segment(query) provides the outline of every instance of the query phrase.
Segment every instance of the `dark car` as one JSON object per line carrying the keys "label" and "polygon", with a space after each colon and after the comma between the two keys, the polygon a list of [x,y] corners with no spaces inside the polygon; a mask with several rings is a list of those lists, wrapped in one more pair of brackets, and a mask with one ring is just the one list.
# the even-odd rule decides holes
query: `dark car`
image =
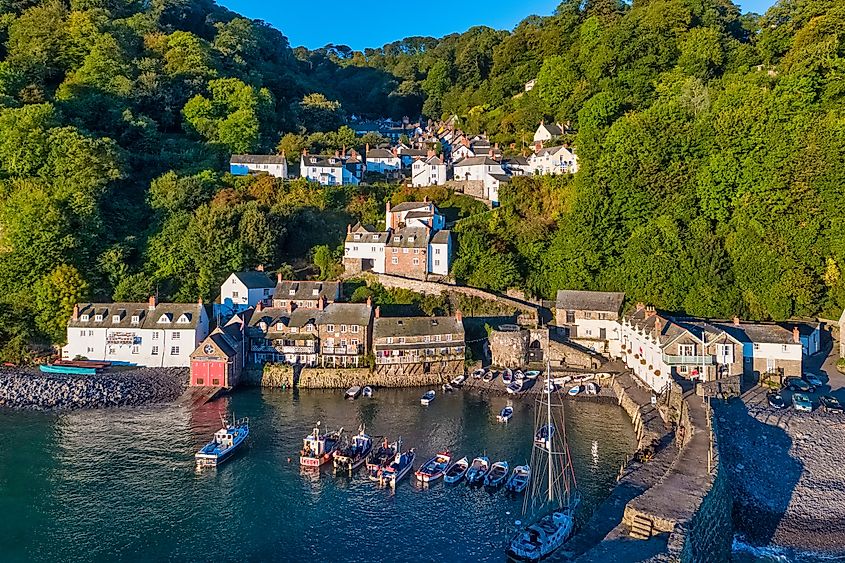
{"label": "dark car", "polygon": [[784,384],[784,388],[797,392],[803,392],[801,393],[811,392],[815,390],[809,383],[800,378],[796,377],[787,378]]}
{"label": "dark car", "polygon": [[810,385],[811,389],[815,388],[819,388],[823,386],[824,382],[816,375],[809,373],[805,373],[803,376],[804,381],[805,381]]}
{"label": "dark car", "polygon": [[787,407],[787,404],[783,397],[780,393],[776,392],[771,392],[767,394],[768,404],[772,407],[776,409],[783,409]]}
{"label": "dark car", "polygon": [[819,398],[821,408],[826,412],[837,413],[841,413],[845,412],[845,408],[839,400],[835,397],[831,395],[824,395]]}

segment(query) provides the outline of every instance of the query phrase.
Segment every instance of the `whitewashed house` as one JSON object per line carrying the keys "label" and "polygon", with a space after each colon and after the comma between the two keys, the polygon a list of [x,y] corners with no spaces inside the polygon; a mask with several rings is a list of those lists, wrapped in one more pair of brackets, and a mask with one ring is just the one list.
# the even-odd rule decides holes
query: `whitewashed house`
{"label": "whitewashed house", "polygon": [[189,367],[191,363],[190,355],[209,334],[209,320],[204,306],[201,301],[193,304],[159,303],[155,297],[151,297],[148,303],[98,303],[76,304],[67,327],[67,343],[62,350],[62,358],[69,360],[80,358],[99,361],[120,362],[149,367]]}
{"label": "whitewashed house", "polygon": [[233,155],[230,159],[230,172],[232,175],[243,176],[253,173],[265,173],[271,176],[279,178],[288,178],[288,168],[286,156],[283,152],[281,155]]}
{"label": "whitewashed house", "polygon": [[562,135],[564,131],[563,127],[559,124],[547,124],[541,122],[534,135],[533,140],[535,144],[544,144]]}
{"label": "whitewashed house", "polygon": [[447,230],[442,230],[435,233],[431,238],[429,243],[428,260],[428,273],[445,276],[449,274],[449,270],[452,252],[452,245],[451,232]]}
{"label": "whitewashed house", "polygon": [[367,171],[389,175],[400,170],[403,165],[396,149],[391,150],[380,148],[370,149],[367,145],[366,158],[366,167]]}
{"label": "whitewashed house", "polygon": [[736,318],[732,322],[724,323],[712,323],[742,342],[745,374],[757,376],[769,374],[775,374],[784,377],[799,377],[803,375],[803,360],[804,352],[798,323],[791,329],[772,323],[763,323],[743,322]]}
{"label": "whitewashed house", "polygon": [[349,225],[344,245],[344,267],[349,271],[372,271],[378,273],[385,273],[385,246],[390,236],[390,230],[384,231],[377,231],[373,228],[357,223],[354,227]]}
{"label": "whitewashed house", "polygon": [[464,159],[455,163],[453,169],[454,181],[480,181],[483,185],[483,199],[486,199],[498,204],[499,198],[498,194],[501,184],[508,182],[509,178],[500,161],[488,156],[478,156]]}
{"label": "whitewashed house", "polygon": [[316,182],[322,185],[339,185],[352,184],[357,185],[361,181],[365,169],[363,161],[354,153],[348,157],[342,156],[338,153],[332,156],[316,155],[310,155],[304,152],[300,162],[300,176],[312,182]]}
{"label": "whitewashed house", "polygon": [[578,164],[577,157],[572,150],[564,146],[543,148],[529,158],[530,169],[534,175],[552,175],[573,174],[578,171]]}
{"label": "whitewashed house", "polygon": [[621,344],[620,320],[625,294],[620,292],[579,291],[575,290],[558,290],[556,298],[556,324],[566,335],[568,339],[594,351],[616,359],[622,357]]}
{"label": "whitewashed house", "polygon": [[219,302],[214,304],[214,316],[227,318],[234,314],[255,306],[261,301],[267,306],[271,305],[276,283],[262,270],[238,272],[232,273],[221,286]]}
{"label": "whitewashed house", "polygon": [[433,231],[437,231],[445,228],[445,216],[441,214],[434,204],[425,197],[422,202],[403,202],[391,208],[389,200],[386,204],[385,218],[386,229],[394,231],[408,227],[417,227],[426,228]]}
{"label": "whitewashed house", "polygon": [[411,167],[412,171],[412,185],[415,187],[420,187],[436,185],[445,185],[447,178],[447,168],[444,162],[437,156],[431,154],[425,159],[419,158],[414,161]]}

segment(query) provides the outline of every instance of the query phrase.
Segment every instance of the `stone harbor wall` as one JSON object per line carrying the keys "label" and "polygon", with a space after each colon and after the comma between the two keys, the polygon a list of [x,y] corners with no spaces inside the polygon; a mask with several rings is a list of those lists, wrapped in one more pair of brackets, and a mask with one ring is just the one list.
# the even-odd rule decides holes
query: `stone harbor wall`
{"label": "stone harbor wall", "polygon": [[122,369],[95,375],[79,375],[45,374],[34,368],[4,368],[0,373],[0,407],[24,410],[62,410],[102,408],[132,406],[171,402],[180,397],[187,387],[189,370],[185,368],[144,368]]}
{"label": "stone harbor wall", "polygon": [[372,373],[368,368],[306,368],[294,367],[281,364],[265,364],[263,369],[248,369],[241,381],[246,385],[280,388],[290,388],[294,387],[316,389],[346,389],[354,385],[380,387],[413,387],[438,386],[448,381],[449,378],[434,374],[392,375]]}
{"label": "stone harbor wall", "polygon": [[528,330],[503,331],[499,330],[493,330],[489,336],[489,342],[493,365],[505,367],[509,366],[513,367],[525,365],[528,354],[528,350],[530,334]]}
{"label": "stone harbor wall", "polygon": [[550,340],[548,347],[548,351],[549,357],[553,365],[562,365],[587,369],[598,369],[603,361],[598,357],[577,346],[555,340]]}
{"label": "stone harbor wall", "polygon": [[742,374],[722,378],[712,381],[703,382],[698,385],[696,390],[698,394],[707,397],[722,399],[737,397],[741,396],[741,388]]}

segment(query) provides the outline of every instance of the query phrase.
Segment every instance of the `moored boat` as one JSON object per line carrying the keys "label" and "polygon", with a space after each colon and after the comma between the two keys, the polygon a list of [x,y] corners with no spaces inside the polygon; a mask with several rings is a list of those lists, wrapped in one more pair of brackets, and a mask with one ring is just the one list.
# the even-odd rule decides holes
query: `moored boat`
{"label": "moored boat", "polygon": [[513,381],[513,371],[509,368],[505,368],[502,373],[502,380],[503,384],[508,385],[510,385]]}
{"label": "moored boat", "polygon": [[444,473],[444,482],[452,484],[452,483],[456,483],[463,479],[469,467],[469,462],[467,457],[463,457],[448,467]]}
{"label": "moored boat", "polygon": [[548,448],[548,444],[554,435],[556,431],[554,424],[548,423],[550,424],[545,424],[540,427],[535,434],[534,444],[544,448]]}
{"label": "moored boat", "polygon": [[240,446],[244,443],[249,433],[249,422],[247,418],[237,420],[233,418],[232,425],[223,420],[223,427],[215,433],[213,439],[195,454],[195,460],[198,468],[205,467],[215,467],[230,457],[236,450]]}
{"label": "moored boat", "polygon": [[524,522],[516,521],[517,531],[508,542],[505,553],[511,558],[524,561],[539,561],[549,556],[568,541],[575,529],[575,511],[580,498],[575,487],[575,477],[565,433],[562,401],[555,405],[555,411],[561,414],[553,423],[552,412],[552,392],[545,392],[538,401],[537,422],[547,429],[558,427],[561,432],[551,433],[544,445],[533,444],[531,468],[537,473],[528,478],[535,481],[530,495],[526,496],[522,511]]}
{"label": "moored boat", "polygon": [[508,478],[509,466],[507,461],[498,461],[493,464],[484,479],[484,485],[487,487],[494,488],[499,486]]}
{"label": "moored boat", "polygon": [[405,452],[401,452],[401,437],[397,443],[397,452],[392,462],[382,468],[380,479],[380,483],[395,488],[398,482],[406,476],[413,468],[413,463],[416,455],[413,448]]}
{"label": "moored boat", "polygon": [[453,387],[461,387],[467,379],[466,375],[460,375],[456,377],[450,382]]}
{"label": "moored boat", "polygon": [[505,486],[507,491],[515,493],[520,493],[524,491],[529,483],[531,474],[529,465],[521,465],[515,467]]}
{"label": "moored boat", "polygon": [[337,431],[320,433],[320,422],[318,422],[310,435],[303,439],[303,448],[300,453],[300,465],[307,467],[319,467],[327,462],[331,461],[340,444],[340,439],[343,429]]}
{"label": "moored boat", "polygon": [[436,394],[434,390],[429,390],[421,397],[420,402],[422,406],[428,406],[434,399]]}
{"label": "moored boat", "polygon": [[494,370],[486,370],[482,376],[482,380],[486,382],[492,382],[498,376],[498,372]]}
{"label": "moored boat", "polygon": [[489,458],[485,456],[481,456],[474,459],[471,464],[466,473],[466,479],[469,485],[481,483],[489,470]]}
{"label": "moored boat", "polygon": [[373,481],[379,481],[382,469],[392,461],[398,450],[398,443],[389,443],[385,437],[382,444],[372,452],[367,460],[366,465],[369,479]]}
{"label": "moored boat", "polygon": [[42,364],[38,367],[42,373],[62,374],[73,375],[95,375],[98,371],[99,368],[89,367],[82,367],[67,365],[46,364]]}
{"label": "moored boat", "polygon": [[361,387],[356,385],[349,388],[345,393],[345,399],[356,399],[361,392]]}
{"label": "moored boat", "polygon": [[426,483],[435,481],[441,478],[448,467],[451,460],[451,455],[445,451],[440,453],[423,464],[415,473],[418,480]]}
{"label": "moored boat", "polygon": [[487,372],[488,371],[482,368],[481,368],[474,370],[471,375],[473,379],[482,379],[483,377]]}
{"label": "moored boat", "polygon": [[505,406],[500,412],[497,416],[497,421],[502,423],[506,423],[510,420],[513,415],[514,409],[510,406]]}
{"label": "moored boat", "polygon": [[363,397],[367,397],[369,398],[373,396],[373,388],[369,386],[365,386],[362,390],[362,395]]}
{"label": "moored boat", "polygon": [[369,435],[364,432],[364,427],[362,426],[357,434],[353,436],[350,442],[339,448],[333,457],[333,464],[335,472],[341,471],[345,471],[350,474],[365,463],[373,448],[373,440]]}
{"label": "moored boat", "polygon": [[442,390],[447,393],[450,392],[454,391],[454,389],[451,384],[447,383],[442,385]]}
{"label": "moored boat", "polygon": [[529,370],[525,372],[525,374],[526,378],[531,379],[535,379],[539,376],[541,372],[537,370]]}
{"label": "moored boat", "polygon": [[575,385],[574,387],[570,388],[567,392],[569,396],[575,396],[579,394],[581,390],[581,386],[579,385]]}
{"label": "moored boat", "polygon": [[506,387],[506,391],[510,394],[516,394],[520,393],[523,389],[524,384],[524,380],[515,380]]}
{"label": "moored boat", "polygon": [[598,391],[598,387],[596,383],[592,382],[588,382],[585,386],[585,391],[587,395],[597,395]]}
{"label": "moored boat", "polygon": [[525,379],[525,374],[522,370],[516,369],[518,370],[515,370],[513,375],[514,381],[521,381]]}

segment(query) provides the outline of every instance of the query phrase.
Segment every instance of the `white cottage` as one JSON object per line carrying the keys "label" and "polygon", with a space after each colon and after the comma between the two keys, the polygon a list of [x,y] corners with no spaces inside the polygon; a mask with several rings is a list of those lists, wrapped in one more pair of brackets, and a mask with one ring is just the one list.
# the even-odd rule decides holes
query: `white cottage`
{"label": "white cottage", "polygon": [[483,199],[487,199],[494,203],[498,203],[499,199],[498,194],[500,186],[510,180],[500,161],[488,156],[480,156],[467,158],[455,163],[453,172],[455,181],[481,181],[483,186]]}
{"label": "white cottage", "polygon": [[403,165],[396,149],[389,150],[381,148],[371,149],[367,145],[366,158],[366,163],[367,171],[371,172],[375,172],[387,175],[394,173],[400,170]]}
{"label": "white cottage", "polygon": [[267,306],[271,305],[276,283],[262,270],[232,273],[221,286],[219,303],[214,304],[214,317],[222,316],[228,318],[234,314],[255,306],[262,301]]}
{"label": "white cottage", "polygon": [[279,178],[288,178],[288,169],[286,156],[283,152],[281,155],[249,155],[245,154],[237,155],[233,155],[230,159],[230,173],[239,176],[243,176],[253,173],[265,173],[271,176]]}
{"label": "white cottage", "polygon": [[534,175],[552,175],[573,174],[578,171],[578,166],[577,157],[572,150],[564,146],[543,148],[529,158],[529,163],[531,171]]}
{"label": "white cottage", "polygon": [[436,185],[445,185],[447,178],[447,168],[444,162],[437,156],[431,154],[425,159],[420,158],[415,160],[412,166],[412,185],[415,187],[420,187]]}

